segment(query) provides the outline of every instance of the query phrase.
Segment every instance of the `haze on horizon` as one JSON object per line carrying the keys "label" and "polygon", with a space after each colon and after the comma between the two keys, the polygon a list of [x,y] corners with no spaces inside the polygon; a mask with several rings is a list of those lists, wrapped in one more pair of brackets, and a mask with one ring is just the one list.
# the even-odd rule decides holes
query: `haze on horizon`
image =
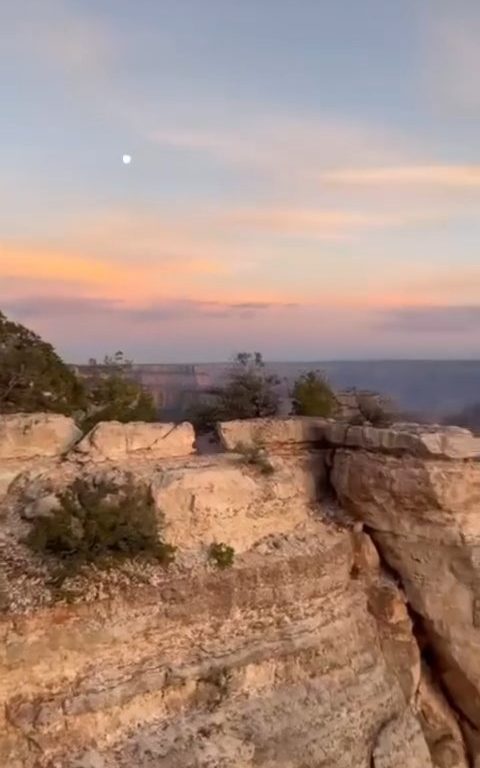
{"label": "haze on horizon", "polygon": [[289,360],[408,358],[471,358],[480,357],[480,136],[480,94],[475,76],[480,68],[480,5],[474,0],[406,0],[398,4],[377,0],[202,0],[42,0],[17,0],[0,8],[0,93],[3,114],[0,123],[0,308],[53,342],[65,358],[79,362],[121,348],[137,361],[219,361],[242,349],[260,349],[267,359]]}

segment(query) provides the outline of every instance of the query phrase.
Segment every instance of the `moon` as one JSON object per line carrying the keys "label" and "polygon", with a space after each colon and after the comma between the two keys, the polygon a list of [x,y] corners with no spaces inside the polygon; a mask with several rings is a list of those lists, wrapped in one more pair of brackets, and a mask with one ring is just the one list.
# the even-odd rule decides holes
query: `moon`
{"label": "moon", "polygon": [[132,159],[131,155],[129,154],[123,154],[122,159],[122,161],[124,165],[128,165],[131,163]]}

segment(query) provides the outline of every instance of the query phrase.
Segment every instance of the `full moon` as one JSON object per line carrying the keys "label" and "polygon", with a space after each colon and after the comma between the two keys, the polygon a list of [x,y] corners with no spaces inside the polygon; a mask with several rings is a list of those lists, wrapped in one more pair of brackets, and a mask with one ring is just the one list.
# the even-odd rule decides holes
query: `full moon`
{"label": "full moon", "polygon": [[123,154],[122,159],[124,165],[128,165],[131,163],[132,159],[131,155],[127,154]]}

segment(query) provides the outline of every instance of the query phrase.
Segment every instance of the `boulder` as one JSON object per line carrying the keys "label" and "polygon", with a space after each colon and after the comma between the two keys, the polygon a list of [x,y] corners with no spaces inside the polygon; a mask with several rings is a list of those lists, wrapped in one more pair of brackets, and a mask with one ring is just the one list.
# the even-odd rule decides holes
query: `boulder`
{"label": "boulder", "polygon": [[71,418],[58,414],[41,413],[29,414],[18,414],[0,415],[0,460],[28,460],[40,457],[51,457],[63,454],[81,437],[81,432]]}
{"label": "boulder", "polygon": [[349,447],[363,449],[369,451],[392,453],[407,453],[413,456],[458,459],[469,459],[480,458],[480,439],[474,437],[469,430],[456,427],[442,427],[434,425],[424,425],[404,423],[395,424],[387,428],[379,428],[367,425],[358,426],[348,425],[341,422],[327,422],[323,428],[324,442],[336,447]]}
{"label": "boulder", "polygon": [[320,442],[324,440],[325,428],[329,423],[328,419],[311,417],[292,417],[290,418],[262,418],[247,420],[238,420],[218,423],[217,430],[222,445],[228,451],[235,451],[242,446],[247,447],[279,445],[290,445]]}
{"label": "boulder", "polygon": [[95,461],[114,460],[121,460],[133,456],[140,456],[144,455],[148,458],[165,458],[187,456],[194,452],[195,435],[192,425],[186,422],[180,424],[132,422],[124,424],[116,421],[98,423],[76,446],[76,451],[81,454],[87,459]]}

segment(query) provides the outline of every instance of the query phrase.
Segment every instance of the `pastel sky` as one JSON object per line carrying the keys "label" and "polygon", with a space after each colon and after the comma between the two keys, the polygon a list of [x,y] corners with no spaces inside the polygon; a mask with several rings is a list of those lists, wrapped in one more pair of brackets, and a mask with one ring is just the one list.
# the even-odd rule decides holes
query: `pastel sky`
{"label": "pastel sky", "polygon": [[[216,361],[244,349],[260,349],[268,359],[463,358],[480,356],[480,2],[474,0],[99,0],[17,0],[0,6],[0,308],[53,342],[64,357],[77,362],[121,348],[137,361]],[[132,154],[132,164],[123,166],[122,154]]]}

